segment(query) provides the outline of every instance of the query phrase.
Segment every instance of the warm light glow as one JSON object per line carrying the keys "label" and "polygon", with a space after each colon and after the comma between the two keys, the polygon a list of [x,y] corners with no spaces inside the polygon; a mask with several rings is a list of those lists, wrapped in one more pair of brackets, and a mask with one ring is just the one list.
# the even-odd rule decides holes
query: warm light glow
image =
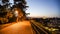
{"label": "warm light glow", "polygon": [[30,22],[28,21],[23,21],[21,22],[13,23],[7,27],[4,28],[0,30],[2,33],[3,34],[33,34],[32,28]]}
{"label": "warm light glow", "polygon": [[46,30],[53,31],[59,30],[60,29],[52,28],[45,27]]}
{"label": "warm light glow", "polygon": [[15,14],[16,18],[18,15],[18,11],[16,9]]}

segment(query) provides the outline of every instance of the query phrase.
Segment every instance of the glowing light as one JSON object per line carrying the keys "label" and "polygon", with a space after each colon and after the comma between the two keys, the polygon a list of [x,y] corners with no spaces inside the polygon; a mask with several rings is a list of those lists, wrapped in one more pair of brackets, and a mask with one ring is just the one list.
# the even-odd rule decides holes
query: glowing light
{"label": "glowing light", "polygon": [[14,14],[15,14],[16,18],[18,15],[18,11],[16,10]]}
{"label": "glowing light", "polygon": [[46,30],[53,31],[59,30],[60,29],[52,28],[45,27]]}

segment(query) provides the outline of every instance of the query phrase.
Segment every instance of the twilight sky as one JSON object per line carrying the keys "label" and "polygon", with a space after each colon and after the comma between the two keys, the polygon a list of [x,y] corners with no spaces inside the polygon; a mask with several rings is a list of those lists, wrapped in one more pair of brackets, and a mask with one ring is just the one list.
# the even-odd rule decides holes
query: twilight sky
{"label": "twilight sky", "polygon": [[[60,11],[60,0],[26,0],[27,2],[28,7],[29,6],[28,10],[25,11],[28,13],[29,13],[31,14],[27,16],[34,17],[45,17],[43,16],[50,17],[60,17],[60,13],[59,15]],[[13,3],[13,0],[8,1],[11,3]],[[1,1],[0,3],[1,5]]]}
{"label": "twilight sky", "polygon": [[26,0],[27,2],[28,7],[29,6],[28,10],[26,12],[31,14],[27,16],[34,17],[45,17],[43,16],[50,17],[60,17],[60,13],[59,15],[60,11],[60,1],[58,0]]}

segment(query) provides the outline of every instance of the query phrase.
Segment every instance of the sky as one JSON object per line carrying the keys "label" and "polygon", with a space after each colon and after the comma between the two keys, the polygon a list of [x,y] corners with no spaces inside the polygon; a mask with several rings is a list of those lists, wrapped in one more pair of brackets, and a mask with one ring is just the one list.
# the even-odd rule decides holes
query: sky
{"label": "sky", "polygon": [[[30,13],[31,14],[27,16],[32,17],[60,17],[60,1],[58,0],[26,0],[27,4],[28,7],[29,5],[29,8],[27,8],[26,13]],[[8,1],[11,3],[13,3],[13,0]],[[1,3],[1,2],[0,1],[0,3]]]}
{"label": "sky", "polygon": [[27,6],[28,4],[29,8],[27,8],[26,12],[29,13],[31,14],[27,16],[34,17],[60,17],[60,13],[59,15],[60,11],[60,1],[58,0],[26,0],[27,2]]}

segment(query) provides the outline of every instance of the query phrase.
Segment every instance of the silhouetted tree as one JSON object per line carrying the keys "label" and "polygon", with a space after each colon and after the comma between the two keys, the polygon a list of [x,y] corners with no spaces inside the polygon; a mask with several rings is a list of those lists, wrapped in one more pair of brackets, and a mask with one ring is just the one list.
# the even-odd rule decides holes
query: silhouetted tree
{"label": "silhouetted tree", "polygon": [[[9,0],[2,0],[2,6],[0,3],[0,16],[3,20],[4,18],[8,19],[8,22],[11,22],[16,20],[16,18],[19,18],[14,16],[14,12],[13,9],[18,8],[16,9],[21,9],[21,12],[23,16],[19,19],[23,19],[26,18],[26,14],[27,15],[24,9],[25,9],[29,6],[26,6],[26,1],[24,0],[14,0],[14,4],[12,5],[13,4],[9,3]],[[5,21],[0,19],[0,21],[4,22],[2,21],[4,21],[5,24]],[[10,6],[11,5],[13,6]]]}

